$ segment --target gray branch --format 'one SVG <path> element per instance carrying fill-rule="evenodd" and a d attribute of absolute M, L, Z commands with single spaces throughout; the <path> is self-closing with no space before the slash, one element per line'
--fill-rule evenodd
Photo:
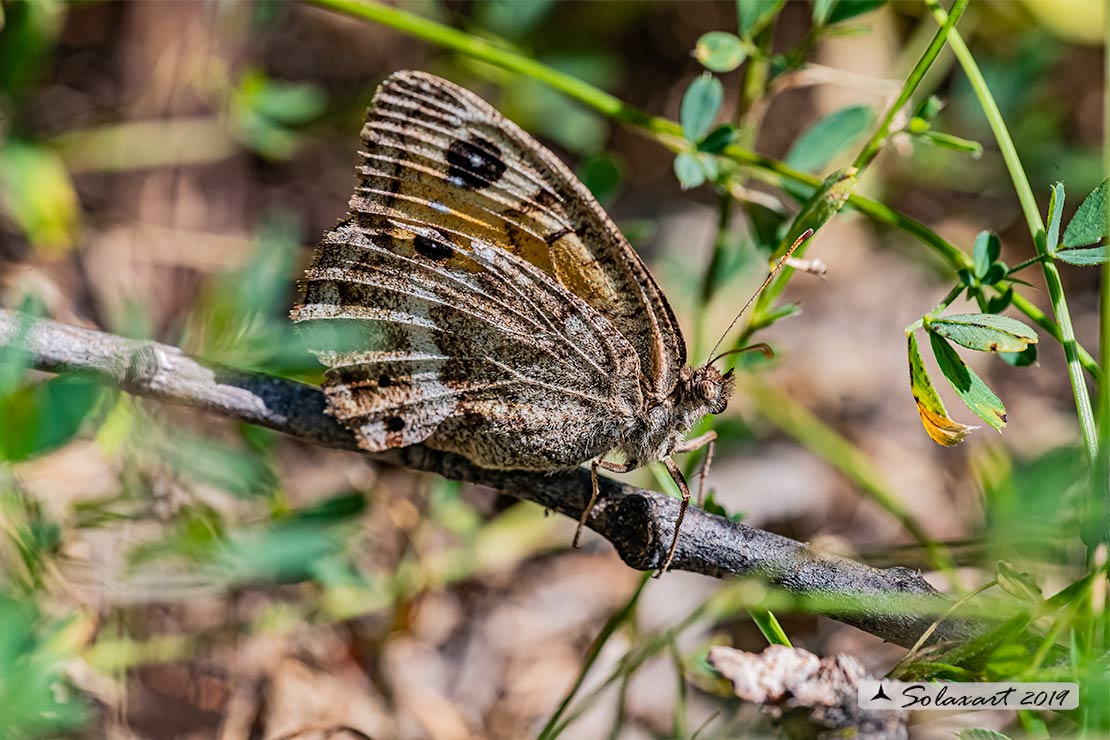
<path fill-rule="evenodd" d="M 0 309 L 0 349 L 24 353 L 27 366 L 41 371 L 86 373 L 133 395 L 195 407 L 211 413 L 270 428 L 324 447 L 358 451 L 352 435 L 325 413 L 324 393 L 317 387 L 272 376 L 232 369 L 194 359 L 175 347 L 42 320 Z M 841 557 L 820 553 L 799 542 L 691 507 L 684 524 L 672 568 L 718 577 L 756 576 L 801 598 L 811 609 L 895 643 L 909 647 L 950 604 L 915 571 L 899 567 L 878 569 Z M 548 474 L 480 469 L 459 456 L 418 445 L 371 456 L 376 460 L 453 479 L 483 485 L 578 519 L 586 506 L 591 488 L 589 473 L 584 469 Z M 610 542 L 628 565 L 644 571 L 661 567 L 672 535 L 679 502 L 670 497 L 605 478 L 588 526 Z M 965 640 L 982 632 L 984 625 L 950 617 L 938 626 L 932 640 Z"/>

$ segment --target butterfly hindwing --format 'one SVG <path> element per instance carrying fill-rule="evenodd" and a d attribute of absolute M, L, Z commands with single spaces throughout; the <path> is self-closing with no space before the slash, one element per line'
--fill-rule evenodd
<path fill-rule="evenodd" d="M 421 226 L 381 228 L 361 226 L 349 220 L 327 234 L 303 283 L 303 302 L 294 312 L 312 348 L 329 368 L 325 386 L 331 413 L 355 433 L 362 447 L 375 451 L 421 442 L 462 454 L 488 467 L 545 469 L 571 465 L 603 451 L 640 405 L 637 362 L 632 348 L 589 306 L 569 293 L 544 272 L 512 254 L 478 241 L 463 249 L 434 228 Z M 422 239 L 439 241 L 434 258 L 423 255 Z"/>

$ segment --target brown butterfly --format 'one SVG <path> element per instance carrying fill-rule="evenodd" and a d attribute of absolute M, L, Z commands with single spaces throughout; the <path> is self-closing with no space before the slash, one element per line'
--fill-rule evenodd
<path fill-rule="evenodd" d="M 324 236 L 302 286 L 302 299 L 291 316 L 306 325 L 309 345 L 325 366 L 329 412 L 354 433 L 362 449 L 377 451 L 418 443 L 459 454 L 486 468 L 551 471 L 591 462 L 594 491 L 578 529 L 586 522 L 597 495 L 597 469 L 624 472 L 662 460 L 683 496 L 664 572 L 672 561 L 691 492 L 672 456 L 714 444 L 714 431 L 686 441 L 685 435 L 703 415 L 723 412 L 733 390 L 733 376 L 711 366 L 687 367 L 685 343 L 668 302 L 634 250 L 585 187 L 559 159 L 478 96 L 447 81 L 425 73 L 404 70 L 389 77 L 376 92 L 361 134 L 364 144 L 348 216 Z M 601 459 L 612 450 L 624 457 L 623 464 Z"/>

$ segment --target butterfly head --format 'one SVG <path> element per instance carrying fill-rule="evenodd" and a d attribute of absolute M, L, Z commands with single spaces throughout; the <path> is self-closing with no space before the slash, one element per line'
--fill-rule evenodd
<path fill-rule="evenodd" d="M 699 367 L 687 367 L 683 369 L 678 388 L 681 404 L 691 409 L 697 409 L 695 416 L 707 414 L 720 414 L 725 410 L 734 389 L 735 380 L 731 369 L 723 374 L 710 364 Z"/>

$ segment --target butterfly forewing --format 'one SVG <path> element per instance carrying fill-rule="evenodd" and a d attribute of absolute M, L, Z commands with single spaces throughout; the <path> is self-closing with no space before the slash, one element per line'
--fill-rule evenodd
<path fill-rule="evenodd" d="M 559 159 L 475 94 L 429 74 L 406 71 L 390 76 L 379 89 L 361 134 L 365 143 L 360 184 L 351 202 L 352 213 L 393 215 L 414 223 L 433 224 L 462 239 L 479 238 L 516 254 L 551 275 L 604 316 L 630 342 L 640 359 L 644 388 L 661 395 L 673 388 L 674 376 L 685 361 L 685 345 L 668 304 L 644 265 L 586 188 Z"/>

